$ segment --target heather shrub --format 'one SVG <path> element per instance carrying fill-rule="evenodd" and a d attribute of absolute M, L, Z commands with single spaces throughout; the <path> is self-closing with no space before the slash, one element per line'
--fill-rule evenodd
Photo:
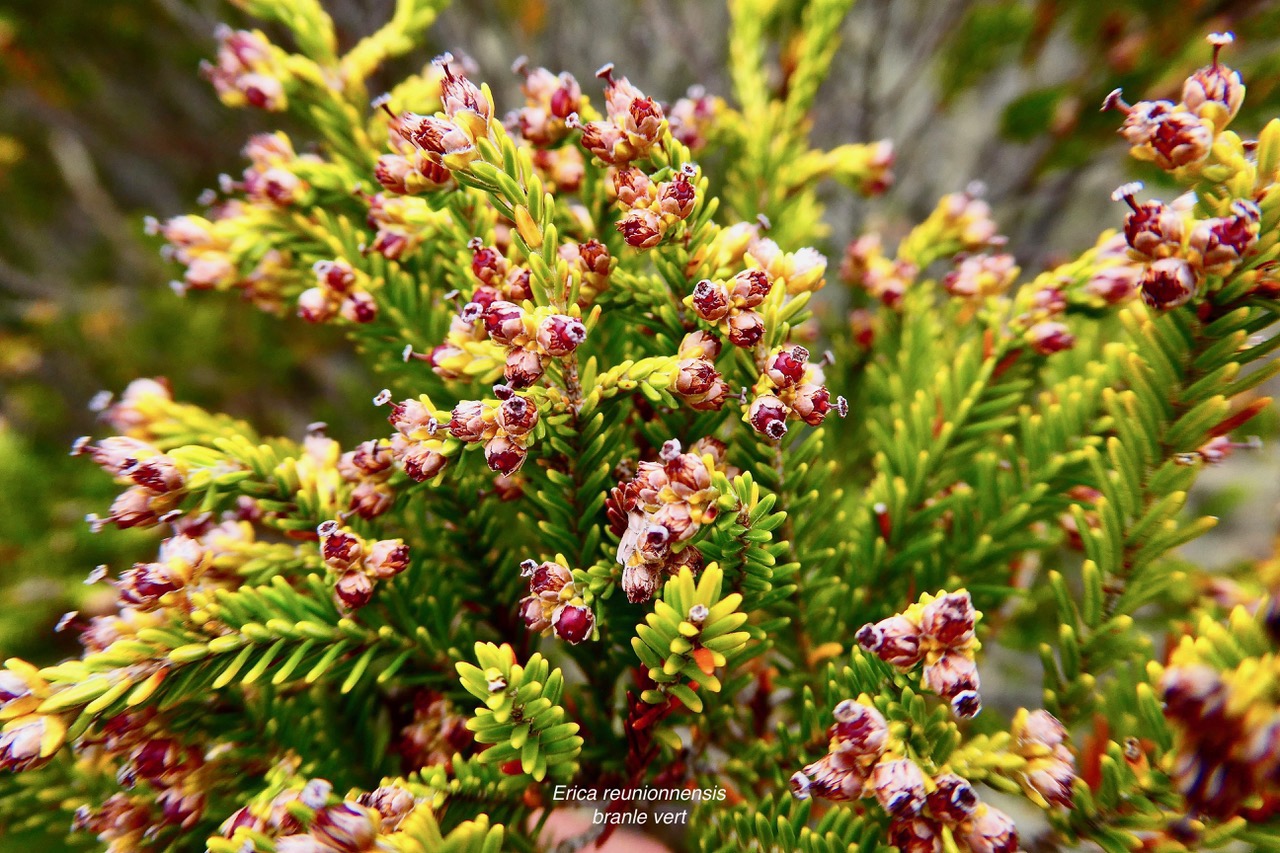
<path fill-rule="evenodd" d="M 1214 32 L 1174 100 L 1107 96 L 1103 112 L 1158 190 L 1123 184 L 1107 228 L 1071 259 L 1025 275 L 977 185 L 955 189 L 909 230 L 868 231 L 828 258 L 821 184 L 870 197 L 891 189 L 895 159 L 890 140 L 815 147 L 809 132 L 849 2 L 807 3 L 779 48 L 768 2 L 731 2 L 730 92 L 659 101 L 621 55 L 590 83 L 518 59 L 523 101 L 504 112 L 461 55 L 445 54 L 381 94 L 370 80 L 421 42 L 441 3 L 403 0 L 378 32 L 340 50 L 333 22 L 315 0 L 241 0 L 271 31 L 225 28 L 202 74 L 227 106 L 253 109 L 269 123 L 244 146 L 244 165 L 201 198 L 201 212 L 147 223 L 175 271 L 174 291 L 193 302 L 231 295 L 267 313 L 338 330 L 379 381 L 346 402 L 386 422 L 348 437 L 317 421 L 301 436 L 262 436 L 251 423 L 196 406 L 158 375 L 96 400 L 103 429 L 71 448 L 118 486 L 86 524 L 103 537 L 151 535 L 154 558 L 92 572 L 109 605 L 62 620 L 84 652 L 50 667 L 11 657 L 0 672 L 0 824 L 35 843 L 227 853 L 552 849 L 635 843 L 638 830 L 685 850 L 927 851 L 1275 849 L 1280 778 L 1280 619 L 1274 558 L 1212 573 L 1178 552 L 1216 523 L 1187 509 L 1200 472 L 1256 445 L 1250 423 L 1271 405 L 1257 390 L 1278 372 L 1280 119 L 1244 127 L 1245 80 L 1229 66 L 1232 36 Z"/>

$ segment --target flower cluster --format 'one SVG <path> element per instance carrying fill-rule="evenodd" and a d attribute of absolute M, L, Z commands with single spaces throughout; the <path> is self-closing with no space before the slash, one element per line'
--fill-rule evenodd
<path fill-rule="evenodd" d="M 617 228 L 629 245 L 638 249 L 649 249 L 661 243 L 676 224 L 687 219 L 693 211 L 697 198 L 697 189 L 694 182 L 698 174 L 696 167 L 691 164 L 686 164 L 669 179 L 656 183 L 640 169 L 633 167 L 620 168 L 613 173 L 613 185 L 618 203 L 627 211 L 617 224 Z"/>
<path fill-rule="evenodd" d="M 1120 132 L 1131 146 L 1131 154 L 1138 159 L 1151 162 L 1166 170 L 1198 167 L 1208 159 L 1216 134 L 1222 132 L 1238 112 L 1244 98 L 1245 88 L 1239 74 L 1219 62 L 1220 49 L 1234 40 L 1231 34 L 1214 33 L 1207 38 L 1213 49 L 1212 63 L 1192 74 L 1184 83 L 1181 102 L 1176 104 L 1168 100 L 1144 101 L 1131 105 L 1124 102 L 1119 89 L 1112 92 L 1105 101 L 1103 109 L 1119 109 L 1126 116 Z"/>
<path fill-rule="evenodd" d="M 1240 200 L 1233 202 L 1228 216 L 1196 220 L 1186 211 L 1154 200 L 1139 204 L 1134 197 L 1143 185 L 1135 182 L 1121 186 L 1113 194 L 1113 199 L 1125 201 L 1131 209 L 1125 219 L 1124 233 L 1133 257 L 1145 266 L 1139 285 L 1144 301 L 1153 308 L 1167 310 L 1187 303 L 1198 293 L 1206 276 L 1227 276 L 1256 249 L 1260 229 L 1261 213 L 1255 202 Z"/>
<path fill-rule="evenodd" d="M 1013 853 L 1018 833 L 981 784 L 1045 810 L 1036 845 L 1160 846 L 1184 820 L 1212 846 L 1273 841 L 1280 790 L 1280 673 L 1268 642 L 1280 634 L 1280 606 L 1259 603 L 1275 572 L 1218 583 L 1168 554 L 1206 526 L 1181 512 L 1199 469 L 1244 446 L 1232 437 L 1269 403 L 1252 392 L 1274 373 L 1280 285 L 1275 216 L 1280 119 L 1248 141 L 1224 128 L 1240 108 L 1241 78 L 1215 61 L 1188 79 L 1181 101 L 1126 105 L 1125 137 L 1187 194 L 1165 205 L 1122 188 L 1129 218 L 1075 255 L 1026 279 L 976 184 L 946 196 L 918 226 L 858 237 L 840 269 L 855 291 L 826 300 L 822 181 L 873 193 L 892 180 L 889 142 L 815 147 L 820 85 L 847 4 L 826 3 L 773 22 L 752 2 L 732 4 L 734 106 L 696 89 L 667 108 L 605 67 L 603 100 L 594 104 L 572 75 L 518 62 L 522 96 L 502 111 L 466 64 L 447 55 L 368 103 L 384 64 L 408 53 L 441 3 L 403 0 L 387 26 L 355 40 L 314 2 L 246 1 L 296 46 L 287 53 L 256 32 L 226 32 L 210 78 L 225 101 L 289 112 L 290 132 L 253 136 L 244 168 L 202 197 L 203 214 L 149 223 L 183 269 L 177 290 L 224 290 L 275 312 L 340 326 L 367 367 L 386 377 L 389 427 L 342 446 L 315 423 L 303 442 L 257 434 L 247 423 L 175 403 L 163 382 L 141 381 L 99 407 L 113 437 L 75 445 L 123 485 L 105 526 L 156 527 L 149 557 L 98 570 L 61 627 L 80 631 L 81 657 L 39 670 L 14 660 L 0 674 L 0 767 L 36 773 L 0 783 L 0 831 L 41 831 L 83 803 L 75 825 L 115 852 L 206 845 L 211 852 L 357 853 L 545 847 L 533 809 L 558 810 L 567 799 L 531 783 L 623 786 L 602 815 L 621 818 L 638 794 L 714 782 L 727 794 L 675 841 L 691 850 L 796 843 L 818 828 L 825 844 L 931 853 Z M 1008 611 L 999 638 L 1041 648 L 1046 706 L 979 723 L 978 608 L 993 606 L 1015 591 L 1030 605 Z M 1187 610 L 1237 601 L 1258 609 L 1253 621 L 1203 629 L 1160 670 L 1145 635 L 1179 628 Z M 762 791 L 753 764 L 787 768 L 796 795 L 835 802 L 756 813 Z M 1065 586 L 1055 550 L 1064 539 L 1089 557 Z M 345 797 L 317 774 L 353 780 L 409 775 Z M 849 408 L 841 388 L 858 404 L 856 425 L 812 432 Z M 1078 758 L 1067 736 L 1092 729 Z M 1049 527 L 1066 506 L 1065 537 Z M 48 764 L 66 740 L 75 756 Z M 1161 684 L 1163 709 L 1141 674 Z"/>
<path fill-rule="evenodd" d="M 0 673 L 0 770 L 19 771 L 35 768 L 47 763 L 61 747 L 66 737 L 67 723 L 57 715 L 39 713 L 38 709 L 51 690 L 34 666 L 18 659 L 8 659 Z"/>
<path fill-rule="evenodd" d="M 410 255 L 422 245 L 428 230 L 447 214 L 433 210 L 424 199 L 378 193 L 368 199 L 366 223 L 374 232 L 374 238 L 366 248 L 390 260 L 399 260 Z"/>
<path fill-rule="evenodd" d="M 411 113 L 397 114 L 391 109 L 388 98 L 384 97 L 374 102 L 386 111 L 389 117 L 387 140 L 390 151 L 379 156 L 374 169 L 374 178 L 387 194 L 412 196 L 444 189 L 452 184 L 452 176 L 441 160 L 415 142 L 414 134 L 420 127 L 419 117 Z M 444 75 L 439 65 L 432 65 L 433 70 L 440 72 L 431 76 L 431 81 L 438 98 Z"/>
<path fill-rule="evenodd" d="M 415 692 L 413 699 L 412 719 L 401 729 L 396 749 L 402 754 L 405 771 L 415 771 L 435 764 L 450 769 L 454 755 L 469 753 L 474 744 L 474 736 L 466 726 L 467 718 L 444 696 L 432 690 L 425 689 Z"/>
<path fill-rule="evenodd" d="M 480 315 L 485 330 L 491 341 L 506 350 L 504 377 L 513 388 L 526 388 L 533 384 L 543 375 L 548 359 L 570 356 L 586 338 L 586 326 L 578 315 L 557 313 L 552 308 L 538 308 L 531 312 L 515 302 L 497 299 L 485 307 Z M 470 303 L 462 316 L 465 321 L 474 305 L 478 311 L 480 303 Z"/>
<path fill-rule="evenodd" d="M 374 581 L 390 579 L 404 571 L 409 565 L 410 555 L 408 546 L 401 539 L 391 539 L 369 542 L 353 532 L 342 528 L 338 521 L 329 520 L 318 526 L 320 552 L 325 564 L 337 577 L 335 584 L 335 597 L 342 605 L 353 610 L 365 606 L 372 598 Z"/>
<path fill-rule="evenodd" d="M 187 534 L 178 534 L 167 538 L 161 543 L 156 562 L 135 563 L 131 569 L 124 571 L 117 583 L 121 604 L 141 610 L 150 610 L 175 604 L 175 599 L 200 580 L 212 563 L 212 555 L 200 541 Z"/>
<path fill-rule="evenodd" d="M 443 115 L 422 115 L 408 111 L 392 119 L 392 137 L 398 137 L 419 149 L 427 161 L 451 172 L 464 169 L 479 156 L 476 146 L 479 139 L 492 139 L 490 124 L 493 119 L 493 105 L 486 95 L 462 74 L 455 72 L 451 66 L 455 58 L 447 53 L 433 60 L 444 76 L 439 85 Z M 423 176 L 434 181 L 444 174 L 428 170 Z"/>
<path fill-rule="evenodd" d="M 862 648 L 905 672 L 924 662 L 923 683 L 926 688 L 951 702 L 954 713 L 960 717 L 972 717 L 981 710 L 980 683 L 974 655 L 980 645 L 975 637 L 975 625 L 982 615 L 974 609 L 969 593 L 965 590 L 924 595 L 904 612 L 864 626 L 857 633 L 857 641 Z"/>
<path fill-rule="evenodd" d="M 846 281 L 862 288 L 873 298 L 890 309 L 899 305 L 907 290 L 919 273 L 918 267 L 912 262 L 901 257 L 891 258 L 885 255 L 880 234 L 870 233 L 851 241 L 846 249 L 841 269 L 841 277 Z"/>
<path fill-rule="evenodd" d="M 257 134 L 250 138 L 242 153 L 251 163 L 243 172 L 241 181 L 237 182 L 223 174 L 220 187 L 224 194 L 240 192 L 252 203 L 283 208 L 306 203 L 312 199 L 310 185 L 299 171 L 324 170 L 324 160 L 312 154 L 297 155 L 288 136 L 281 132 L 265 134 Z"/>
<path fill-rule="evenodd" d="M 1049 286 L 1031 290 L 1028 297 L 1019 303 L 1023 310 L 1010 320 L 1010 329 L 1021 332 L 1023 341 L 1037 353 L 1046 356 L 1070 349 L 1075 343 L 1075 337 L 1068 326 L 1060 319 L 1068 308 L 1067 295 L 1060 288 Z"/>
<path fill-rule="evenodd" d="M 95 525 L 110 523 L 122 529 L 139 526 L 146 527 L 156 524 L 160 517 L 178 505 L 185 491 L 187 474 L 184 466 L 146 441 L 125 436 L 112 436 L 92 445 L 87 437 L 76 440 L 72 450 L 73 455 L 88 454 L 96 464 L 129 485 L 113 502 L 107 518 L 101 521 L 94 519 Z"/>
<path fill-rule="evenodd" d="M 694 85 L 688 90 L 685 96 L 676 100 L 666 112 L 672 136 L 695 153 L 707 145 L 709 135 L 716 122 L 717 117 L 726 108 L 723 99 L 708 94 L 702 86 Z"/>
<path fill-rule="evenodd" d="M 377 440 L 369 440 L 342 454 L 337 463 L 337 470 L 343 480 L 352 485 L 348 509 L 367 521 L 386 512 L 394 502 L 395 493 L 389 484 L 395 459 L 391 443 Z"/>
<path fill-rule="evenodd" d="M 715 367 L 715 361 L 721 350 L 721 344 L 718 338 L 707 332 L 699 330 L 686 335 L 679 346 L 676 378 L 672 387 L 693 409 L 703 411 L 718 411 L 724 405 L 729 389 L 721 374 Z"/>
<path fill-rule="evenodd" d="M 792 297 L 820 290 L 825 284 L 827 258 L 813 247 L 803 247 L 793 252 L 786 252 L 771 238 L 757 235 L 749 243 L 742 259 L 749 268 L 760 269 L 767 273 L 774 285 L 787 295 Z"/>
<path fill-rule="evenodd" d="M 914 808 L 917 812 L 924 798 L 924 779 L 913 762 L 914 774 L 906 766 L 892 767 L 881 773 L 881 782 L 887 782 L 890 776 L 919 776 L 906 784 L 867 786 L 889 745 L 889 729 L 883 715 L 864 698 L 857 701 L 850 699 L 840 702 L 834 709 L 835 724 L 827 731 L 830 739 L 827 754 L 791 777 L 792 792 L 799 798 L 815 797 L 839 801 L 855 800 L 870 795 L 883 788 L 889 801 L 895 805 L 895 811 Z M 896 802 L 903 791 L 913 802 Z"/>
<path fill-rule="evenodd" d="M 943 284 L 948 293 L 958 298 L 978 301 L 1005 293 L 1016 280 L 1020 271 L 1012 255 L 1005 253 L 977 253 L 957 256 L 955 268 L 944 277 Z"/>
<path fill-rule="evenodd" d="M 1220 670 L 1207 661 L 1191 637 L 1185 637 L 1171 657 L 1171 666 L 1164 672 L 1161 684 L 1164 711 L 1179 735 L 1170 773 L 1192 809 L 1211 817 L 1228 818 L 1237 815 L 1256 794 L 1264 794 L 1270 797 L 1280 794 L 1280 704 L 1275 687 L 1280 660 L 1274 653 L 1244 659 L 1234 668 Z"/>
<path fill-rule="evenodd" d="M 612 529 L 620 537 L 616 561 L 623 566 L 622 587 L 631 602 L 649 601 L 661 579 L 685 566 L 701 569 L 702 557 L 689 543 L 703 525 L 713 522 L 718 514 L 718 492 L 712 482 L 712 472 L 724 466 L 723 445 L 707 438 L 683 453 L 680 443 L 673 439 L 662 445 L 659 461 L 640 461 L 635 476 L 621 483 L 612 490 L 607 501 Z"/>
<path fill-rule="evenodd" d="M 626 77 L 614 78 L 612 64 L 607 64 L 597 72 L 597 77 L 606 80 L 605 99 L 607 119 L 582 123 L 576 113 L 568 118 L 569 125 L 581 127 L 581 143 L 586 150 L 606 164 L 622 166 L 645 157 L 667 131 L 668 123 L 661 106 L 630 83 Z"/>
<path fill-rule="evenodd" d="M 568 119 L 582 110 L 584 105 L 583 95 L 577 80 L 566 71 L 557 75 L 543 67 L 530 69 L 527 60 L 523 57 L 514 63 L 513 70 L 522 76 L 521 91 L 527 103 L 507 119 L 507 125 L 518 130 L 521 136 L 535 146 L 544 147 L 556 146 L 566 138 L 570 131 Z"/>
<path fill-rule="evenodd" d="M 765 300 L 774 284 L 767 272 L 757 267 L 741 271 L 727 281 L 704 279 L 698 282 L 691 293 L 684 301 L 703 320 L 717 327 L 733 345 L 748 349 L 754 348 L 764 337 L 765 321 L 757 309 Z"/>
<path fill-rule="evenodd" d="M 339 315 L 351 323 L 369 323 L 377 317 L 377 305 L 367 288 L 367 276 L 353 268 L 345 259 L 317 261 L 313 267 L 317 284 L 298 296 L 298 315 L 308 322 L 317 323 L 325 322 Z"/>
<path fill-rule="evenodd" d="M 408 399 L 394 405 L 388 419 L 397 432 L 390 438 L 390 452 L 411 479 L 421 482 L 433 479 L 443 470 L 448 461 L 447 450 L 443 436 L 439 436 L 440 416 L 427 395 L 422 395 L 416 400 Z M 389 390 L 384 390 L 373 401 L 380 405 L 390 402 L 391 395 Z"/>
<path fill-rule="evenodd" d="M 135 818 L 143 811 L 150 811 L 152 803 L 161 811 L 159 823 L 188 828 L 201 819 L 206 809 L 207 793 L 216 771 L 217 756 L 208 756 L 199 749 L 168 734 L 173 730 L 171 722 L 150 711 L 122 715 L 111 720 L 94 739 L 104 754 L 118 764 L 117 778 L 126 790 L 138 793 L 116 793 L 97 810 L 84 806 L 76 813 L 76 821 L 84 828 L 109 837 L 122 828 L 116 819 L 118 811 Z M 123 828 L 131 828 L 134 821 L 125 819 Z"/>
<path fill-rule="evenodd" d="M 552 633 L 569 644 L 577 644 L 590 637 L 595 629 L 595 614 L 583 599 L 583 592 L 575 581 L 572 572 L 559 562 L 539 562 L 527 560 L 521 564 L 522 576 L 529 579 L 529 595 L 520 601 L 519 612 L 529 630 L 548 635 Z"/>
<path fill-rule="evenodd" d="M 455 438 L 467 444 L 483 445 L 485 458 L 490 469 L 502 475 L 512 475 L 523 465 L 539 419 L 538 408 L 530 398 L 516 394 L 510 387 L 499 385 L 494 388 L 496 401 L 469 400 L 460 402 L 452 411 L 448 426 L 449 433 Z"/>
<path fill-rule="evenodd" d="M 170 284 L 179 295 L 191 290 L 238 291 L 263 310 L 278 312 L 285 306 L 284 296 L 302 290 L 303 273 L 294 269 L 292 247 L 274 247 L 264 250 L 255 236 L 264 228 L 278 227 L 282 213 L 348 195 L 349 171 L 313 154 L 297 154 L 289 137 L 279 132 L 252 136 L 242 153 L 251 161 L 238 182 L 223 174 L 220 187 L 226 198 L 209 189 L 201 198 L 208 209 L 205 216 L 181 215 L 162 222 L 150 216 L 146 220 L 146 233 L 160 235 L 166 242 L 161 254 L 185 266 L 182 280 Z"/>
<path fill-rule="evenodd" d="M 839 703 L 833 711 L 835 722 L 828 731 L 829 741 L 827 753 L 792 776 L 790 784 L 794 796 L 803 799 L 811 797 L 840 801 L 874 798 L 890 819 L 890 842 L 906 853 L 940 853 L 943 849 L 943 827 L 970 853 L 1015 853 L 1018 848 L 1017 832 L 1011 819 L 998 810 L 980 801 L 970 782 L 954 773 L 943 771 L 930 779 L 917 762 L 901 754 L 902 745 L 894 740 L 884 717 L 864 694 L 858 700 L 848 699 Z"/>
<path fill-rule="evenodd" d="M 236 257 L 231 253 L 244 204 L 236 202 L 223 205 L 211 212 L 209 218 L 193 215 L 178 216 L 161 223 L 152 217 L 146 220 L 147 233 L 161 235 L 167 244 L 162 251 L 164 256 L 180 263 L 185 267 L 182 281 L 176 281 L 171 285 L 176 292 L 184 292 L 189 289 L 201 290 L 243 288 L 250 294 L 249 280 L 240 275 Z"/>
<path fill-rule="evenodd" d="M 1019 772 L 1019 781 L 1028 797 L 1043 807 L 1056 806 L 1068 807 L 1072 805 L 1074 784 L 1077 778 L 1075 758 L 1067 744 L 1067 732 L 1061 722 L 1046 710 L 1027 711 L 1024 707 L 1015 715 L 1011 728 L 1016 752 L 1026 760 L 1026 764 Z"/>
<path fill-rule="evenodd" d="M 215 63 L 203 63 L 201 68 L 222 101 L 229 106 L 247 105 L 273 112 L 284 111 L 288 105 L 286 86 L 289 76 L 284 70 L 282 52 L 268 41 L 261 31 L 234 30 L 222 24 L 215 33 L 220 43 Z"/>
<path fill-rule="evenodd" d="M 886 256 L 880 235 L 873 233 L 856 238 L 847 247 L 840 271 L 843 280 L 861 288 L 888 308 L 899 308 L 908 289 L 918 277 L 921 266 L 936 258 L 965 254 L 957 267 L 946 279 L 948 290 L 961 297 L 983 297 L 1005 290 L 1016 274 L 1012 258 L 1004 254 L 990 255 L 982 252 L 1003 245 L 1005 239 L 999 235 L 988 204 L 982 197 L 984 187 L 974 184 L 965 190 L 943 196 L 929 216 L 900 243 L 894 257 Z"/>
<path fill-rule="evenodd" d="M 743 418 L 760 434 L 774 441 L 780 440 L 788 431 L 787 420 L 793 417 L 813 426 L 821 424 L 828 414 L 834 411 L 842 418 L 848 415 L 848 403 L 843 397 L 832 398 L 830 392 L 824 384 L 824 376 L 820 365 L 809 362 L 809 353 L 803 346 L 777 347 L 766 359 L 763 371 L 753 390 L 755 397 Z"/>
<path fill-rule="evenodd" d="M 262 807 L 244 807 L 227 819 L 220 828 L 221 837 L 255 846 L 253 835 L 264 836 L 273 840 L 273 849 L 279 853 L 362 853 L 379 849 L 401 849 L 396 836 L 422 800 L 400 784 L 387 784 L 366 793 L 353 793 L 333 803 L 332 785 L 324 779 L 312 779 L 299 789 L 291 788 L 278 793 Z"/>

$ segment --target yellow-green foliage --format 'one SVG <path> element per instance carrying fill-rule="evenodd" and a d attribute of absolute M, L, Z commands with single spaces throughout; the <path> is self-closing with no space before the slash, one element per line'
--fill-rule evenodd
<path fill-rule="evenodd" d="M 1177 553 L 1216 522 L 1186 513 L 1202 469 L 1253 447 L 1242 432 L 1271 402 L 1256 392 L 1276 374 L 1280 299 L 1280 119 L 1254 127 L 1229 49 L 1189 77 L 1178 103 L 1107 101 L 1132 154 L 1165 182 L 1149 199 L 1127 184 L 1098 240 L 1051 269 L 1022 271 L 977 187 L 947 194 L 910 230 L 858 235 L 838 260 L 826 256 L 823 181 L 872 196 L 892 185 L 893 144 L 866 140 L 819 148 L 810 134 L 851 2 L 729 2 L 731 92 L 661 103 L 622 55 L 595 87 L 522 63 L 524 101 L 506 119 L 462 58 L 445 55 L 378 97 L 372 82 L 419 44 L 444 2 L 399 0 L 386 26 L 348 46 L 318 0 L 242 0 L 264 30 L 226 30 L 205 73 L 226 105 L 280 115 L 293 131 L 255 135 L 244 150 L 250 164 L 198 213 L 153 223 L 190 299 L 231 292 L 264 311 L 340 328 L 378 380 L 346 405 L 386 407 L 390 428 L 339 440 L 318 423 L 300 437 L 263 437 L 247 422 L 181 402 L 183 389 L 142 378 L 103 406 L 104 435 L 75 444 L 121 487 L 89 526 L 162 532 L 153 560 L 102 571 L 98 608 L 70 619 L 84 653 L 43 669 L 13 657 L 0 676 L 0 825 L 36 845 L 104 843 L 109 850 L 480 851 L 537 849 L 540 829 L 565 802 L 553 786 L 597 790 L 603 816 L 636 815 L 653 791 L 707 791 L 683 826 L 686 849 L 1015 851 L 1013 821 L 972 787 L 981 783 L 1044 813 L 1037 845 L 1178 851 L 1239 841 L 1263 850 L 1279 846 L 1280 704 L 1274 559 L 1216 578 Z M 1019 680 L 1043 667 L 1042 707 L 1012 708 L 1010 679 L 987 665 L 993 648 L 1015 661 Z M 983 8 L 964 18 L 957 39 L 1027 30 L 1019 10 Z"/>

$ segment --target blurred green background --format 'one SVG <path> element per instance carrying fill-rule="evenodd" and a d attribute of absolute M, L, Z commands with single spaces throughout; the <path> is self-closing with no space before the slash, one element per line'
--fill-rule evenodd
<path fill-rule="evenodd" d="M 96 611 L 111 603 L 78 582 L 100 562 L 122 567 L 154 547 L 153 533 L 91 535 L 82 518 L 105 509 L 117 489 L 94 465 L 66 454 L 75 436 L 96 431 L 88 402 L 100 389 L 120 390 L 133 377 L 166 375 L 180 398 L 248 418 L 263 431 L 300 435 L 308 422 L 324 419 L 343 440 L 374 433 L 376 413 L 364 403 L 379 386 L 345 350 L 339 333 L 261 314 L 250 306 L 210 293 L 179 300 L 165 284 L 173 273 L 141 230 L 143 215 L 169 216 L 191 209 L 200 191 L 241 166 L 239 151 L 249 133 L 273 128 L 270 115 L 224 110 L 197 72 L 198 61 L 212 54 L 215 23 L 248 24 L 232 6 L 200 0 L 19 0 L 0 9 L 0 512 L 0 653 L 47 662 L 74 652 L 73 638 L 52 631 L 66 610 Z M 1126 158 L 1114 115 L 1100 115 L 1096 107 L 1109 89 L 1121 84 L 1135 97 L 1176 97 L 1183 76 L 1209 59 L 1204 34 L 1230 28 L 1240 37 L 1225 59 L 1243 71 L 1250 94 L 1237 124 L 1246 134 L 1280 111 L 1280 7 L 1260 2 L 987 2 L 863 0 L 845 22 L 844 43 L 813 119 L 818 145 L 891 138 L 898 147 L 897 184 L 886 196 L 866 203 L 832 187 L 828 195 L 832 233 L 825 250 L 835 263 L 844 244 L 866 226 L 896 234 L 931 208 L 938 196 L 980 179 L 1024 269 L 1033 270 L 1091 244 L 1100 227 L 1121 223 L 1107 193 L 1129 174 L 1159 181 Z M 507 69 L 516 56 L 575 73 L 589 91 L 593 70 L 609 60 L 649 93 L 671 102 L 695 82 L 729 98 L 725 61 L 727 14 L 718 0 L 478 0 L 450 8 L 419 52 L 384 72 L 388 84 L 445 48 L 473 57 L 505 110 L 516 105 L 516 77 Z M 1204 511 L 1232 511 L 1232 521 L 1193 550 L 1215 564 L 1270 548 L 1280 462 L 1266 450 L 1211 472 L 1199 497 Z M 390 15 L 392 0 L 334 0 L 328 4 L 348 45 Z M 780 0 L 774 28 L 784 46 L 804 4 Z"/>

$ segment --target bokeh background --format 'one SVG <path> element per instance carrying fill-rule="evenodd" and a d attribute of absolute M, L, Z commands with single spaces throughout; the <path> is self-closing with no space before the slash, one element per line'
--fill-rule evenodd
<path fill-rule="evenodd" d="M 272 128 L 272 116 L 223 109 L 196 67 L 212 53 L 215 23 L 249 24 L 231 4 L 199 0 L 19 0 L 0 7 L 0 651 L 45 663 L 73 652 L 73 638 L 53 632 L 64 611 L 90 612 L 107 604 L 80 582 L 96 564 L 126 565 L 154 545 L 150 532 L 91 535 L 83 516 L 104 510 L 116 490 L 103 473 L 67 452 L 73 438 L 96 430 L 89 402 L 102 389 L 118 391 L 135 376 L 167 376 L 180 398 L 248 418 L 264 431 L 300 435 L 311 421 L 326 420 L 340 437 L 372 434 L 377 413 L 366 403 L 379 386 L 348 353 L 339 332 L 262 314 L 252 307 L 212 293 L 180 300 L 165 284 L 173 274 L 141 227 L 144 215 L 169 216 L 192 209 L 200 191 L 241 168 L 240 149 L 249 133 Z M 1176 97 L 1183 76 L 1209 59 L 1204 34 L 1233 29 L 1239 40 L 1226 56 L 1250 85 L 1246 108 L 1235 124 L 1249 133 L 1280 111 L 1280 5 L 1268 2 L 860 0 L 845 23 L 843 44 L 813 120 L 817 145 L 890 138 L 898 148 L 897 183 L 885 196 L 865 202 L 834 186 L 827 193 L 831 231 L 824 247 L 835 268 L 844 245 L 867 227 L 898 235 L 932 208 L 938 196 L 980 180 L 1024 269 L 1032 272 L 1091 244 L 1099 229 L 1122 222 L 1109 190 L 1137 173 L 1159 190 L 1159 177 L 1129 160 L 1114 131 L 1118 119 L 1096 109 L 1107 91 L 1119 84 L 1135 97 Z M 731 99 L 725 67 L 727 14 L 720 0 L 469 0 L 446 11 L 420 52 L 385 70 L 388 84 L 445 49 L 472 57 L 505 111 L 518 103 L 511 61 L 520 54 L 586 82 L 608 60 L 649 93 L 670 102 L 695 83 Z M 1225 514 L 1228 522 L 1186 553 L 1215 567 L 1270 551 L 1280 490 L 1280 455 L 1269 445 L 1208 472 L 1198 491 L 1195 511 Z M 392 0 L 327 0 L 346 44 L 375 29 L 391 12 Z M 779 0 L 778 27 L 782 45 L 804 3 Z M 1257 428 L 1273 434 L 1275 413 Z"/>

